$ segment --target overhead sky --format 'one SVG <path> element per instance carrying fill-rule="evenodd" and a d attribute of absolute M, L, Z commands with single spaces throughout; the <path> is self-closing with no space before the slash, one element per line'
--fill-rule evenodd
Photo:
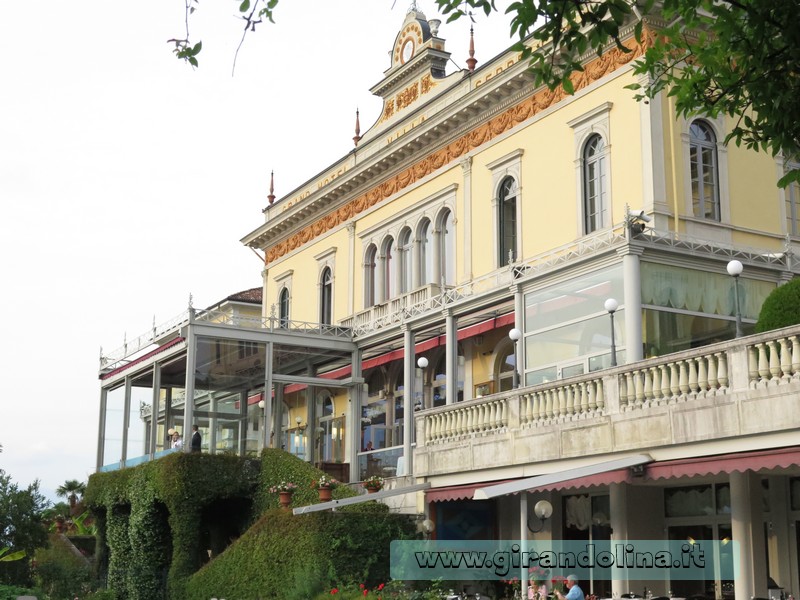
<path fill-rule="evenodd" d="M 275 194 L 279 199 L 351 150 L 356 108 L 360 108 L 362 134 L 377 120 L 382 102 L 368 92 L 390 66 L 389 52 L 411 2 L 404 0 L 280 0 L 274 24 L 261 24 L 244 42 L 232 77 L 233 59 L 243 28 L 234 0 L 203 1 L 190 20 L 191 40 L 204 42 L 197 70 L 174 58 L 167 40 L 185 36 L 182 0 L 138 0 L 134 3 L 75 0 L 32 5 L 29 0 L 4 0 L 0 6 L 0 324 L 0 445 L 0 468 L 23 486 L 39 478 L 43 492 L 55 501 L 54 490 L 70 478 L 86 481 L 95 468 L 99 399 L 98 362 L 101 346 L 107 352 L 187 309 L 190 293 L 195 307 L 204 308 L 233 293 L 261 285 L 262 262 L 238 241 L 263 222 L 271 170 L 275 171 Z M 476 16 L 476 56 L 480 66 L 509 45 L 507 18 Z M 453 58 L 448 73 L 466 65 L 470 23 L 464 19 L 440 28 Z M 436 15 L 434 0 L 416 2 L 429 19 Z"/>

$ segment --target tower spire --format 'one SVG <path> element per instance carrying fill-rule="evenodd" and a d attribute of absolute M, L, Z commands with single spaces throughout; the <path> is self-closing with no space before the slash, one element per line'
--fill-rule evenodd
<path fill-rule="evenodd" d="M 470 29 L 469 57 L 466 61 L 468 68 L 470 73 L 474 72 L 478 60 L 474 58 L 475 53 L 474 40 L 474 34 L 473 27 L 471 24 Z"/>
<path fill-rule="evenodd" d="M 357 107 L 356 114 L 355 135 L 353 138 L 354 144 L 356 147 L 361 139 L 360 132 L 360 128 L 359 111 Z"/>
<path fill-rule="evenodd" d="M 268 196 L 269 205 L 273 204 L 275 200 L 274 189 L 274 171 L 275 170 L 271 171 L 270 186 L 270 193 Z"/>

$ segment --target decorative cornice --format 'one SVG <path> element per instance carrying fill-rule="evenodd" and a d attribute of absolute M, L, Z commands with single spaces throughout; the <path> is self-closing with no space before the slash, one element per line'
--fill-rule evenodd
<path fill-rule="evenodd" d="M 562 100 L 568 95 L 560 86 L 554 90 L 544 89 L 526 99 L 436 151 L 387 180 L 301 230 L 287 239 L 269 248 L 266 253 L 267 263 L 274 261 L 330 230 L 348 221 L 360 213 L 406 188 L 447 164 L 458 159 L 473 150 Z M 642 37 L 642 44 L 630 39 L 626 45 L 631 52 L 624 52 L 615 48 L 586 65 L 583 71 L 574 73 L 571 79 L 576 92 L 586 87 L 622 66 L 643 55 L 651 36 L 646 32 Z"/>

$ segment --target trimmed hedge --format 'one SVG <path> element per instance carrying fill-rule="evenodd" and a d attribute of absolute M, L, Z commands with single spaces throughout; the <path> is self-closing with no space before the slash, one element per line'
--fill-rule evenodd
<path fill-rule="evenodd" d="M 185 590 L 185 600 L 207 600 L 212 597 L 240 600 L 297 600 L 311 598 L 333 586 L 348 582 L 362 582 L 369 586 L 388 581 L 389 572 L 389 544 L 394 539 L 408 539 L 414 537 L 414 529 L 408 517 L 384 512 L 318 512 L 295 516 L 288 510 L 275 509 L 267 512 L 253 528 L 217 559 L 192 576 Z"/>
<path fill-rule="evenodd" d="M 162 600 L 166 583 L 168 599 L 208 599 L 216 593 L 227 598 L 298 598 L 311 597 L 330 584 L 351 581 L 385 581 L 388 577 L 389 540 L 413 537 L 413 527 L 407 517 L 388 514 L 388 507 L 374 502 L 343 508 L 336 513 L 315 513 L 293 517 L 290 512 L 278 509 L 278 495 L 268 491 L 272 485 L 289 480 L 299 486 L 292 501 L 295 506 L 319 502 L 318 493 L 311 485 L 323 473 L 305 462 L 281 450 L 266 449 L 260 461 L 228 455 L 177 453 L 136 467 L 108 473 L 92 474 L 83 500 L 95 516 L 98 529 L 97 561 L 101 569 L 107 569 L 108 585 L 116 600 Z M 344 485 L 333 489 L 333 498 L 354 497 L 358 493 Z M 199 572 L 201 565 L 209 560 L 209 548 L 214 560 Z"/>
<path fill-rule="evenodd" d="M 800 323 L 800 278 L 796 278 L 774 289 L 764 301 L 754 330 L 759 333 L 790 326 Z"/>

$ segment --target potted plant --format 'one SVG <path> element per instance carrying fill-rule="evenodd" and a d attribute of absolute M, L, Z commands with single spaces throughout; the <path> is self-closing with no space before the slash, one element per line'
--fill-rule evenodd
<path fill-rule="evenodd" d="M 281 507 L 286 508 L 290 506 L 292 500 L 292 496 L 297 487 L 292 481 L 282 481 L 281 482 L 271 487 L 270 492 L 279 494 L 279 499 Z"/>
<path fill-rule="evenodd" d="M 311 487 L 318 490 L 319 496 L 321 502 L 330 501 L 331 499 L 332 490 L 339 482 L 335 479 L 324 473 L 319 479 L 312 481 Z"/>
<path fill-rule="evenodd" d="M 377 475 L 372 475 L 362 482 L 362 486 L 367 489 L 368 493 L 375 493 L 381 490 L 384 486 L 385 482 L 383 478 Z"/>

